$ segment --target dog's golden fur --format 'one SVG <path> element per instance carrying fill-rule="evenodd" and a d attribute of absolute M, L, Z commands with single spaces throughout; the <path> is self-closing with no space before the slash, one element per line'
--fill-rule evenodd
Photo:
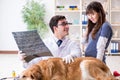
<path fill-rule="evenodd" d="M 69 64 L 65 64 L 62 60 L 61 58 L 51 58 L 47 60 L 40 61 L 40 62 L 30 67 L 21 73 L 23 74 L 20 75 L 21 80 L 115 80 L 110 71 L 108 67 L 101 61 L 97 59 L 89 57 L 85 57 L 81 58 L 76 58 L 73 62 Z"/>

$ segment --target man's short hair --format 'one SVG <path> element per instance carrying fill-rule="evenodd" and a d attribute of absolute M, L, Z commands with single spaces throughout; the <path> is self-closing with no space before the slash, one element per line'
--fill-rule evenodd
<path fill-rule="evenodd" d="M 49 25 L 53 33 L 54 33 L 53 27 L 56 26 L 57 26 L 59 20 L 67 19 L 66 18 L 66 17 L 62 15 L 56 15 L 52 17 L 49 23 Z"/>

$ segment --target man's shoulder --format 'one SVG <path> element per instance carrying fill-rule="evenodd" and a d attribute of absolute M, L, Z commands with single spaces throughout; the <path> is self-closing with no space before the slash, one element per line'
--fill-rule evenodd
<path fill-rule="evenodd" d="M 78 42 L 69 38 L 67 38 L 66 37 L 65 42 L 72 45 L 74 44 L 75 45 L 80 44 Z"/>
<path fill-rule="evenodd" d="M 51 44 L 54 40 L 52 38 L 48 37 L 49 38 L 46 38 L 43 40 L 45 44 Z"/>

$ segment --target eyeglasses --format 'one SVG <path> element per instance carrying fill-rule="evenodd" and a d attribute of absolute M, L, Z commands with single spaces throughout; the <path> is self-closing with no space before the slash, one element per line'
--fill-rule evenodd
<path fill-rule="evenodd" d="M 72 23 L 65 22 L 61 22 L 63 23 L 57 25 L 57 26 L 61 26 L 72 25 Z"/>

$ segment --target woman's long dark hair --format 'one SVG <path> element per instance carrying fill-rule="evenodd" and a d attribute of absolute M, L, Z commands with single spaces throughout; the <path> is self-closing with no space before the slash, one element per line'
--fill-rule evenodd
<path fill-rule="evenodd" d="M 106 16 L 105 12 L 101 3 L 96 1 L 91 2 L 87 7 L 86 10 L 86 15 L 89 14 L 93 13 L 93 11 L 97 12 L 99 17 L 97 22 L 95 23 L 94 23 L 88 19 L 88 27 L 87 25 L 88 29 L 87 35 L 87 39 L 88 41 L 89 34 L 92 33 L 92 38 L 95 39 L 95 36 L 98 31 L 102 25 L 106 20 Z"/>

